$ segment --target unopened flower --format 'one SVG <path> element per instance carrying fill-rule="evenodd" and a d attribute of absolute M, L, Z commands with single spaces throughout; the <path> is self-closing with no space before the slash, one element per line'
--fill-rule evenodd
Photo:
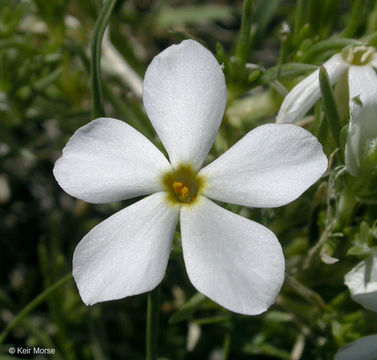
<path fill-rule="evenodd" d="M 377 335 L 371 335 L 369 336 L 363 337 L 351 343 L 344 346 L 337 352 L 335 356 L 335 360 L 377 360 Z"/>
<path fill-rule="evenodd" d="M 73 260 L 73 274 L 83 301 L 88 304 L 135 295 L 151 290 L 161 282 L 166 269 L 174 233 L 179 217 L 184 259 L 189 279 L 199 291 L 229 310 L 246 314 L 258 314 L 266 310 L 275 300 L 284 280 L 284 259 L 281 247 L 275 235 L 261 225 L 224 209 L 211 200 L 223 201 L 253 207 L 271 207 L 280 206 L 295 200 L 326 171 L 327 160 L 318 141 L 307 131 L 294 125 L 267 124 L 251 131 L 218 159 L 201 169 L 202 164 L 217 134 L 226 105 L 226 85 L 221 68 L 211 53 L 195 41 L 187 40 L 178 45 L 173 45 L 154 58 L 145 75 L 143 99 L 147 114 L 169 156 L 170 163 L 159 150 L 141 134 L 122 121 L 108 118 L 97 119 L 77 130 L 68 142 L 54 168 L 54 175 L 63 189 L 71 195 L 91 203 L 103 203 L 122 200 L 143 195 L 150 195 L 115 214 L 95 227 L 84 237 L 75 250 Z"/>
<path fill-rule="evenodd" d="M 330 83 L 334 84 L 345 74 L 347 75 L 348 83 L 350 89 L 349 100 L 358 95 L 357 92 L 352 93 L 351 88 L 363 92 L 363 101 L 375 97 L 375 91 L 371 91 L 377 87 L 377 76 L 372 68 L 377 68 L 377 54 L 374 47 L 360 46 L 354 47 L 347 47 L 340 53 L 333 56 L 323 65 L 328 72 Z M 284 99 L 276 118 L 276 123 L 295 123 L 305 115 L 321 96 L 319 80 L 319 70 L 316 70 L 293 88 Z"/>
<path fill-rule="evenodd" d="M 372 249 L 372 254 L 366 259 L 362 261 L 357 265 L 349 272 L 345 275 L 345 283 L 348 287 L 351 293 L 352 299 L 362 305 L 367 309 L 377 312 L 377 253 L 376 249 Z"/>

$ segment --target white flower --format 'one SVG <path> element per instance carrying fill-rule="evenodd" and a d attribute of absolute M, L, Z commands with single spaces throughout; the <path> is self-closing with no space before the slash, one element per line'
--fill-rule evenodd
<path fill-rule="evenodd" d="M 350 104 L 350 119 L 345 150 L 345 163 L 350 174 L 354 176 L 358 175 L 358 170 L 365 159 L 376 151 L 377 147 L 377 82 L 370 81 L 371 78 L 376 77 L 374 70 L 370 67 L 366 69 L 355 68 L 352 73 L 357 76 L 358 82 L 354 81 L 349 83 L 349 89 L 351 101 Z M 374 162 L 371 167 L 375 167 Z"/>
<path fill-rule="evenodd" d="M 367 309 L 377 312 L 377 252 L 374 250 L 370 256 L 366 259 L 362 261 L 357 265 L 351 271 L 346 274 L 345 278 L 345 282 L 349 289 L 350 290 L 352 299 L 362 305 Z"/>
<path fill-rule="evenodd" d="M 91 203 L 103 203 L 122 200 L 142 195 L 150 195 L 120 211 L 92 229 L 77 246 L 73 259 L 73 274 L 83 300 L 87 304 L 122 298 L 151 290 L 160 283 L 165 273 L 175 229 L 179 217 L 184 259 L 189 279 L 199 291 L 229 310 L 245 314 L 258 314 L 266 310 L 275 300 L 284 280 L 284 258 L 280 244 L 272 232 L 261 225 L 224 209 L 209 199 L 254 207 L 274 207 L 289 203 L 299 196 L 320 177 L 327 167 L 327 160 L 318 141 L 307 131 L 294 125 L 269 124 L 255 128 L 219 158 L 200 170 L 219 128 L 226 104 L 226 85 L 221 68 L 211 53 L 195 41 L 187 40 L 178 45 L 171 46 L 154 58 L 145 75 L 143 99 L 146 111 L 169 156 L 170 163 L 156 147 L 143 136 L 124 122 L 108 118 L 97 119 L 77 130 L 68 142 L 54 168 L 54 174 L 61 187 L 71 195 Z"/>
<path fill-rule="evenodd" d="M 377 54 L 374 47 L 358 46 L 356 47 L 347 47 L 339 54 L 334 55 L 323 65 L 327 70 L 331 84 L 335 84 L 340 78 L 344 74 L 348 72 L 349 97 L 350 101 L 356 96 L 363 94 L 362 101 L 368 101 L 376 96 L 377 76 L 372 68 L 377 66 Z M 293 88 L 284 99 L 277 116 L 276 123 L 294 123 L 301 119 L 310 109 L 321 96 L 319 81 L 319 70 L 316 70 Z"/>
<path fill-rule="evenodd" d="M 367 336 L 359 339 L 351 343 L 344 346 L 337 352 L 335 356 L 335 360 L 377 360 L 377 335 L 370 335 L 372 336 Z"/>

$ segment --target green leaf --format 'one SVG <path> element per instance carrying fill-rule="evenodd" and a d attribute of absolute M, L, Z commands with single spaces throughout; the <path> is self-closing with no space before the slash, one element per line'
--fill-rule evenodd
<path fill-rule="evenodd" d="M 262 84 L 267 84 L 273 81 L 283 78 L 292 76 L 296 76 L 305 74 L 309 72 L 315 71 L 318 67 L 314 65 L 299 63 L 286 63 L 288 64 L 278 65 L 270 68 L 263 73 L 260 80 Z"/>
<path fill-rule="evenodd" d="M 348 133 L 348 129 L 349 125 L 347 124 L 342 127 L 340 134 L 340 152 L 342 156 L 343 159 L 344 157 L 344 153 L 347 139 Z"/>
<path fill-rule="evenodd" d="M 360 226 L 360 230 L 356 235 L 355 233 L 355 238 L 353 239 L 352 244 L 353 246 L 348 250 L 347 255 L 364 256 L 369 254 L 371 250 L 371 249 L 369 245 L 369 240 L 372 233 L 372 231 L 369 226 L 365 221 L 363 221 Z"/>
<path fill-rule="evenodd" d="M 97 118 L 105 115 L 103 103 L 103 96 L 101 76 L 100 68 L 101 54 L 101 48 L 103 35 L 109 21 L 111 14 L 116 3 L 116 0 L 107 0 L 102 9 L 99 15 L 95 24 L 93 37 L 91 44 L 91 57 L 90 61 L 91 79 L 91 87 L 93 100 L 92 107 L 92 117 Z"/>
<path fill-rule="evenodd" d="M 181 26 L 184 24 L 193 24 L 208 23 L 216 21 L 228 21 L 232 20 L 233 16 L 231 7 L 227 6 L 212 4 L 207 4 L 205 5 L 191 5 L 176 7 L 165 7 L 158 15 L 156 19 L 156 25 L 161 28 L 167 28 L 177 26 Z"/>
<path fill-rule="evenodd" d="M 267 358 L 273 357 L 277 359 L 288 360 L 292 359 L 291 358 L 291 354 L 284 350 L 282 350 L 270 344 L 266 343 L 261 343 L 263 344 L 248 344 L 244 346 L 243 350 L 246 354 L 259 355 L 264 355 L 269 357 Z"/>
<path fill-rule="evenodd" d="M 210 317 L 198 319 L 193 320 L 193 324 L 194 323 L 198 325 L 205 325 L 214 324 L 225 323 L 229 323 L 231 317 L 229 315 L 227 316 L 220 316 Z"/>
<path fill-rule="evenodd" d="M 45 299 L 69 280 L 72 279 L 72 275 L 73 274 L 69 273 L 41 293 L 22 309 L 0 334 L 0 344 L 2 344 L 10 332 L 33 310 L 45 300 Z"/>
<path fill-rule="evenodd" d="M 328 239 L 321 248 L 320 251 L 320 260 L 326 264 L 334 264 L 338 262 L 339 260 L 340 259 L 333 256 L 336 251 L 339 244 L 339 238 L 337 238 L 333 237 Z"/>
<path fill-rule="evenodd" d="M 251 37 L 252 17 L 253 9 L 252 11 L 253 4 L 252 0 L 244 0 L 243 5 L 242 18 L 241 27 L 237 43 L 236 52 L 236 57 L 238 58 L 242 65 L 244 65 L 248 59 L 251 42 Z"/>
<path fill-rule="evenodd" d="M 256 27 L 256 31 L 253 37 L 252 42 L 252 47 L 254 47 L 255 43 L 260 40 L 263 36 L 269 23 L 274 15 L 281 0 L 271 0 L 267 1 L 263 0 L 260 0 L 256 8 L 254 16 L 252 18 L 254 23 Z"/>
<path fill-rule="evenodd" d="M 158 348 L 158 341 L 159 319 L 159 313 L 160 293 L 161 289 L 160 285 L 148 293 L 147 319 L 146 340 L 146 360 L 157 360 Z"/>
<path fill-rule="evenodd" d="M 229 61 L 224 48 L 221 43 L 217 42 L 216 47 L 216 52 L 217 56 L 216 56 L 218 61 L 220 65 L 223 64 L 225 69 L 223 70 L 227 70 L 229 66 Z"/>
<path fill-rule="evenodd" d="M 58 79 L 62 72 L 62 68 L 59 68 L 54 71 L 46 76 L 36 81 L 32 86 L 36 91 L 42 91 L 48 86 L 52 84 Z"/>
<path fill-rule="evenodd" d="M 250 83 L 250 84 L 258 80 L 262 73 L 260 70 L 254 70 L 256 71 L 252 71 L 248 76 L 248 83 Z"/>
<path fill-rule="evenodd" d="M 328 123 L 330 128 L 337 147 L 341 146 L 340 145 L 340 137 L 341 127 L 339 111 L 338 110 L 335 97 L 326 69 L 322 66 L 319 72 L 319 79 L 322 96 L 323 105 L 324 109 L 325 119 Z"/>
<path fill-rule="evenodd" d="M 377 239 L 377 227 L 374 227 L 372 231 L 372 234 L 375 239 Z"/>
<path fill-rule="evenodd" d="M 349 45 L 362 45 L 363 43 L 359 40 L 343 38 L 332 38 L 330 39 L 324 40 L 312 46 L 311 46 L 310 50 L 306 53 L 301 60 L 302 62 L 309 63 L 313 61 L 316 57 L 329 51 L 333 51 L 340 50 Z"/>
<path fill-rule="evenodd" d="M 327 137 L 327 124 L 324 120 L 323 118 L 323 114 L 321 104 L 319 101 L 315 104 L 314 109 L 313 132 L 314 134 L 318 139 L 321 144 L 324 145 L 326 141 Z"/>
<path fill-rule="evenodd" d="M 194 40 L 198 42 L 202 42 L 197 38 L 188 32 L 174 29 L 169 29 L 168 32 L 173 35 L 178 40 L 176 41 L 181 41 L 189 39 Z"/>
<path fill-rule="evenodd" d="M 348 250 L 347 255 L 360 256 L 368 255 L 370 251 L 370 248 L 364 245 L 359 244 L 352 247 Z"/>
<path fill-rule="evenodd" d="M 169 322 L 171 324 L 173 324 L 189 319 L 194 312 L 198 310 L 203 303 L 207 301 L 207 298 L 203 295 L 200 293 L 198 293 L 191 297 L 187 303 L 185 303 L 181 309 L 170 317 Z"/>
<path fill-rule="evenodd" d="M 306 24 L 302 26 L 302 27 L 299 31 L 297 35 L 295 40 L 295 44 L 297 44 L 297 46 L 300 46 L 301 42 L 302 42 L 310 36 L 311 29 L 310 24 L 306 23 Z"/>
<path fill-rule="evenodd" d="M 298 0 L 297 2 L 295 16 L 294 32 L 294 36 L 296 41 L 300 38 L 300 34 L 304 25 L 307 21 L 308 1 L 306 0 Z"/>
<path fill-rule="evenodd" d="M 367 6 L 368 1 L 362 0 L 355 0 L 352 9 L 351 16 L 344 31 L 342 35 L 345 37 L 350 37 L 354 36 L 356 32 L 362 23 L 365 22 L 365 17 L 362 15 L 364 11 L 366 4 Z"/>
<path fill-rule="evenodd" d="M 278 311 L 270 310 L 272 311 L 268 311 L 265 316 L 265 320 L 268 321 L 280 323 L 283 322 L 290 322 L 294 320 L 294 316 L 290 313 L 282 312 L 283 311 Z"/>
<path fill-rule="evenodd" d="M 308 62 L 302 60 L 305 54 L 307 54 L 313 46 L 313 40 L 309 38 L 305 38 L 300 44 L 300 45 L 293 60 L 295 62 Z"/>
<path fill-rule="evenodd" d="M 377 31 L 376 31 L 372 33 L 364 36 L 360 38 L 360 40 L 368 44 L 368 45 L 376 47 L 377 45 Z M 376 13 L 377 15 L 377 10 Z"/>

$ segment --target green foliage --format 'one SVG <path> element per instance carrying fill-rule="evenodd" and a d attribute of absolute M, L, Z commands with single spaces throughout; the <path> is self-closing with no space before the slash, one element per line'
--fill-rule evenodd
<path fill-rule="evenodd" d="M 339 141 L 341 130 L 340 118 L 339 111 L 337 106 L 335 97 L 326 69 L 322 66 L 319 72 L 319 80 L 320 86 L 323 102 L 324 113 L 325 119 L 328 123 L 328 125 L 331 130 L 336 146 L 340 145 Z"/>
<path fill-rule="evenodd" d="M 350 255 L 362 256 L 369 255 L 371 252 L 371 246 L 370 248 L 371 240 L 371 236 L 375 235 L 370 228 L 368 224 L 364 221 L 363 221 L 360 226 L 360 232 L 356 233 L 353 241 L 352 242 L 352 247 L 348 250 L 347 254 Z"/>
<path fill-rule="evenodd" d="M 232 20 L 233 16 L 231 7 L 213 4 L 205 4 L 201 5 L 192 5 L 176 7 L 164 7 L 163 11 L 159 12 L 156 22 L 156 26 L 163 28 L 167 28 L 188 25 L 196 25 L 205 24 L 209 22 L 219 21 L 228 22 Z"/>
<path fill-rule="evenodd" d="M 317 66 L 309 64 L 293 63 L 287 63 L 285 64 L 277 65 L 272 67 L 265 71 L 261 77 L 261 84 L 268 84 L 273 81 L 282 79 L 293 76 L 304 75 L 317 69 Z"/>

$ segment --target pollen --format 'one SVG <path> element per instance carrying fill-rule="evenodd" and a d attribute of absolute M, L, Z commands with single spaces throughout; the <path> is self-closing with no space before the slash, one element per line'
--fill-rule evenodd
<path fill-rule="evenodd" d="M 162 182 L 167 193 L 169 202 L 177 204 L 190 204 L 194 202 L 202 190 L 204 182 L 202 178 L 196 174 L 196 173 L 190 165 L 181 165 L 172 171 L 163 175 Z"/>

